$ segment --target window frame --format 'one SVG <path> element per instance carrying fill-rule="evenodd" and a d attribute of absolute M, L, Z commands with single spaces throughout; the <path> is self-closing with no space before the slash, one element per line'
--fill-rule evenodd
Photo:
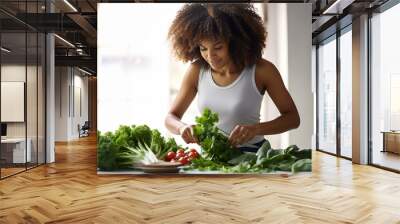
<path fill-rule="evenodd" d="M 0 181 L 46 164 L 47 164 L 47 93 L 47 76 L 48 72 L 47 65 L 47 32 L 39 30 L 20 20 L 4 9 L 1 9 L 1 12 L 9 16 L 13 19 L 22 24 L 25 29 L 13 32 L 2 31 L 0 28 L 0 46 L 2 39 L 2 35 L 6 33 L 20 33 L 26 36 L 24 42 L 25 48 L 24 50 L 25 54 L 24 58 L 25 62 L 25 72 L 24 115 L 24 126 L 25 134 L 24 138 L 25 142 L 25 165 L 22 170 L 4 176 L 2 172 L 2 167 L 0 167 Z M 36 139 L 37 142 L 36 147 L 36 161 L 28 166 L 27 158 L 28 126 L 27 95 L 28 96 L 27 90 L 28 78 L 27 80 L 28 72 L 28 34 L 34 34 L 36 37 L 36 57 L 35 64 L 36 68 L 35 72 L 36 78 L 36 90 L 34 94 L 36 97 L 36 136 L 32 137 Z M 43 162 L 39 162 L 39 112 L 38 114 L 39 106 L 39 83 L 38 79 L 39 73 L 38 66 L 39 68 L 39 34 L 43 34 L 41 40 L 43 49 L 41 49 L 44 54 L 42 56 L 44 61 L 41 73 L 44 91 L 43 92 L 42 107 L 44 115 L 42 121 L 44 126 L 43 135 L 43 142 L 42 149 L 43 155 L 41 155 Z M 1 70 L 3 60 L 0 53 L 0 82 L 1 80 Z M 40 11 L 38 7 L 39 2 L 38 0 L 33 3 L 36 3 L 36 12 Z M 25 3 L 25 20 L 27 20 L 27 6 Z M 1 157 L 1 143 L 0 145 L 0 159 Z M 48 7 L 45 8 L 46 12 L 48 11 Z"/>
<path fill-rule="evenodd" d="M 373 163 L 373 144 L 372 121 L 372 93 L 373 95 L 372 86 L 372 53 L 373 55 L 372 48 L 372 20 L 374 16 L 373 14 L 381 14 L 395 6 L 399 4 L 400 0 L 389 0 L 381 5 L 368 11 L 367 10 L 368 16 L 368 34 L 367 38 L 368 42 L 368 52 L 367 57 L 368 65 L 367 72 L 368 88 L 367 105 L 368 109 L 367 114 L 368 123 L 367 127 L 368 137 L 367 136 L 368 142 L 368 165 L 385 170 L 397 173 L 400 173 L 400 170 L 392 168 L 386 166 Z"/>
<path fill-rule="evenodd" d="M 352 23 L 348 21 L 350 17 L 346 17 L 342 19 L 346 21 L 341 23 L 347 23 L 341 28 L 336 30 L 336 32 L 330 35 L 325 38 L 318 41 L 316 45 L 316 74 L 315 72 L 316 78 L 316 112 L 315 110 L 316 116 L 316 151 L 322 152 L 331 155 L 348 160 L 352 161 L 352 158 L 342 155 L 341 150 L 341 129 L 340 106 L 341 101 L 340 96 L 340 84 L 341 79 L 340 54 L 340 37 L 346 33 L 352 31 Z M 336 153 L 329 152 L 325 150 L 319 148 L 319 114 L 320 110 L 319 99 L 319 65 L 319 55 L 318 50 L 321 44 L 326 44 L 332 41 L 336 41 L 336 102 Z"/>

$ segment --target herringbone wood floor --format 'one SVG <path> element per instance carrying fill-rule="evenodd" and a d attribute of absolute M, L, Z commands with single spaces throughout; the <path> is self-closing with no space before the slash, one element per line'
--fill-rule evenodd
<path fill-rule="evenodd" d="M 372 167 L 355 165 L 348 161 L 318 152 L 313 154 L 313 173 L 308 175 L 297 175 L 286 178 L 267 176 L 262 177 L 246 176 L 224 177 L 170 177 L 96 176 L 96 151 L 95 138 L 92 137 L 68 144 L 58 144 L 56 148 L 57 163 L 40 167 L 7 179 L 0 181 L 0 223 L 152 223 L 271 223 L 370 223 L 375 224 L 400 223 L 400 175 Z"/>

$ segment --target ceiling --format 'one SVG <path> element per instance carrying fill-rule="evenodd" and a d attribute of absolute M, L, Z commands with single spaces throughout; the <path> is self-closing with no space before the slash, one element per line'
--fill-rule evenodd
<path fill-rule="evenodd" d="M 58 35 L 55 39 L 55 60 L 56 66 L 78 66 L 94 74 L 96 73 L 97 61 L 96 62 L 97 54 L 97 1 L 93 0 L 69 0 L 70 6 L 62 0 L 47 0 L 47 9 L 46 6 L 46 1 L 29 0 L 25 1 L 11 0 L 0 0 L 0 20 L 2 35 L 2 45 L 13 51 L 7 54 L 2 54 L 2 60 L 13 62 L 24 59 L 26 54 L 28 59 L 36 57 L 36 51 L 44 48 L 44 44 L 37 42 L 37 33 L 49 32 L 53 32 Z M 25 38 L 25 33 L 26 29 L 28 33 L 27 38 Z M 62 40 L 67 40 L 70 44 Z"/>

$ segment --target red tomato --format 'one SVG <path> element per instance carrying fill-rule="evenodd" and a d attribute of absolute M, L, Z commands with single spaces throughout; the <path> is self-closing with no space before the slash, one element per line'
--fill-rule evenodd
<path fill-rule="evenodd" d="M 196 151 L 192 151 L 188 154 L 188 158 L 189 157 L 193 159 L 198 157 L 198 153 Z"/>
<path fill-rule="evenodd" d="M 179 160 L 177 159 L 181 158 L 185 156 L 185 153 L 183 152 L 178 152 L 175 157 L 175 159 Z"/>
<path fill-rule="evenodd" d="M 168 153 L 166 157 L 166 160 L 169 161 L 172 159 L 174 159 L 176 157 L 176 153 L 172 151 L 168 152 Z"/>
<path fill-rule="evenodd" d="M 179 149 L 178 148 L 177 153 L 184 153 L 184 149 Z"/>
<path fill-rule="evenodd" d="M 189 163 L 188 158 L 184 157 L 180 157 L 182 158 L 179 158 L 179 162 L 184 165 L 188 164 Z"/>
<path fill-rule="evenodd" d="M 189 150 L 192 152 L 193 151 L 197 153 L 197 150 L 193 148 Z"/>

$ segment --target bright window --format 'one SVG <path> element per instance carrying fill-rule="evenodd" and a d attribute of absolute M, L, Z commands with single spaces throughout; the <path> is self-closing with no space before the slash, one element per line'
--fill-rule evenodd
<path fill-rule="evenodd" d="M 372 55 L 371 94 L 372 98 L 371 107 L 372 132 L 373 156 L 372 154 L 373 163 L 395 169 L 400 170 L 399 156 L 393 153 L 381 152 L 384 148 L 383 143 L 383 136 L 382 132 L 395 131 L 400 131 L 400 64 L 398 58 L 400 50 L 400 32 L 398 28 L 398 24 L 400 20 L 400 3 L 382 13 L 374 15 L 371 20 L 372 30 L 372 50 L 371 48 Z"/>
<path fill-rule="evenodd" d="M 324 43 L 319 46 L 318 51 L 318 67 L 319 65 L 318 74 L 318 111 L 319 115 L 318 130 L 318 145 L 319 149 L 332 153 L 336 153 L 336 41 L 335 37 L 332 37 L 331 40 Z"/>

